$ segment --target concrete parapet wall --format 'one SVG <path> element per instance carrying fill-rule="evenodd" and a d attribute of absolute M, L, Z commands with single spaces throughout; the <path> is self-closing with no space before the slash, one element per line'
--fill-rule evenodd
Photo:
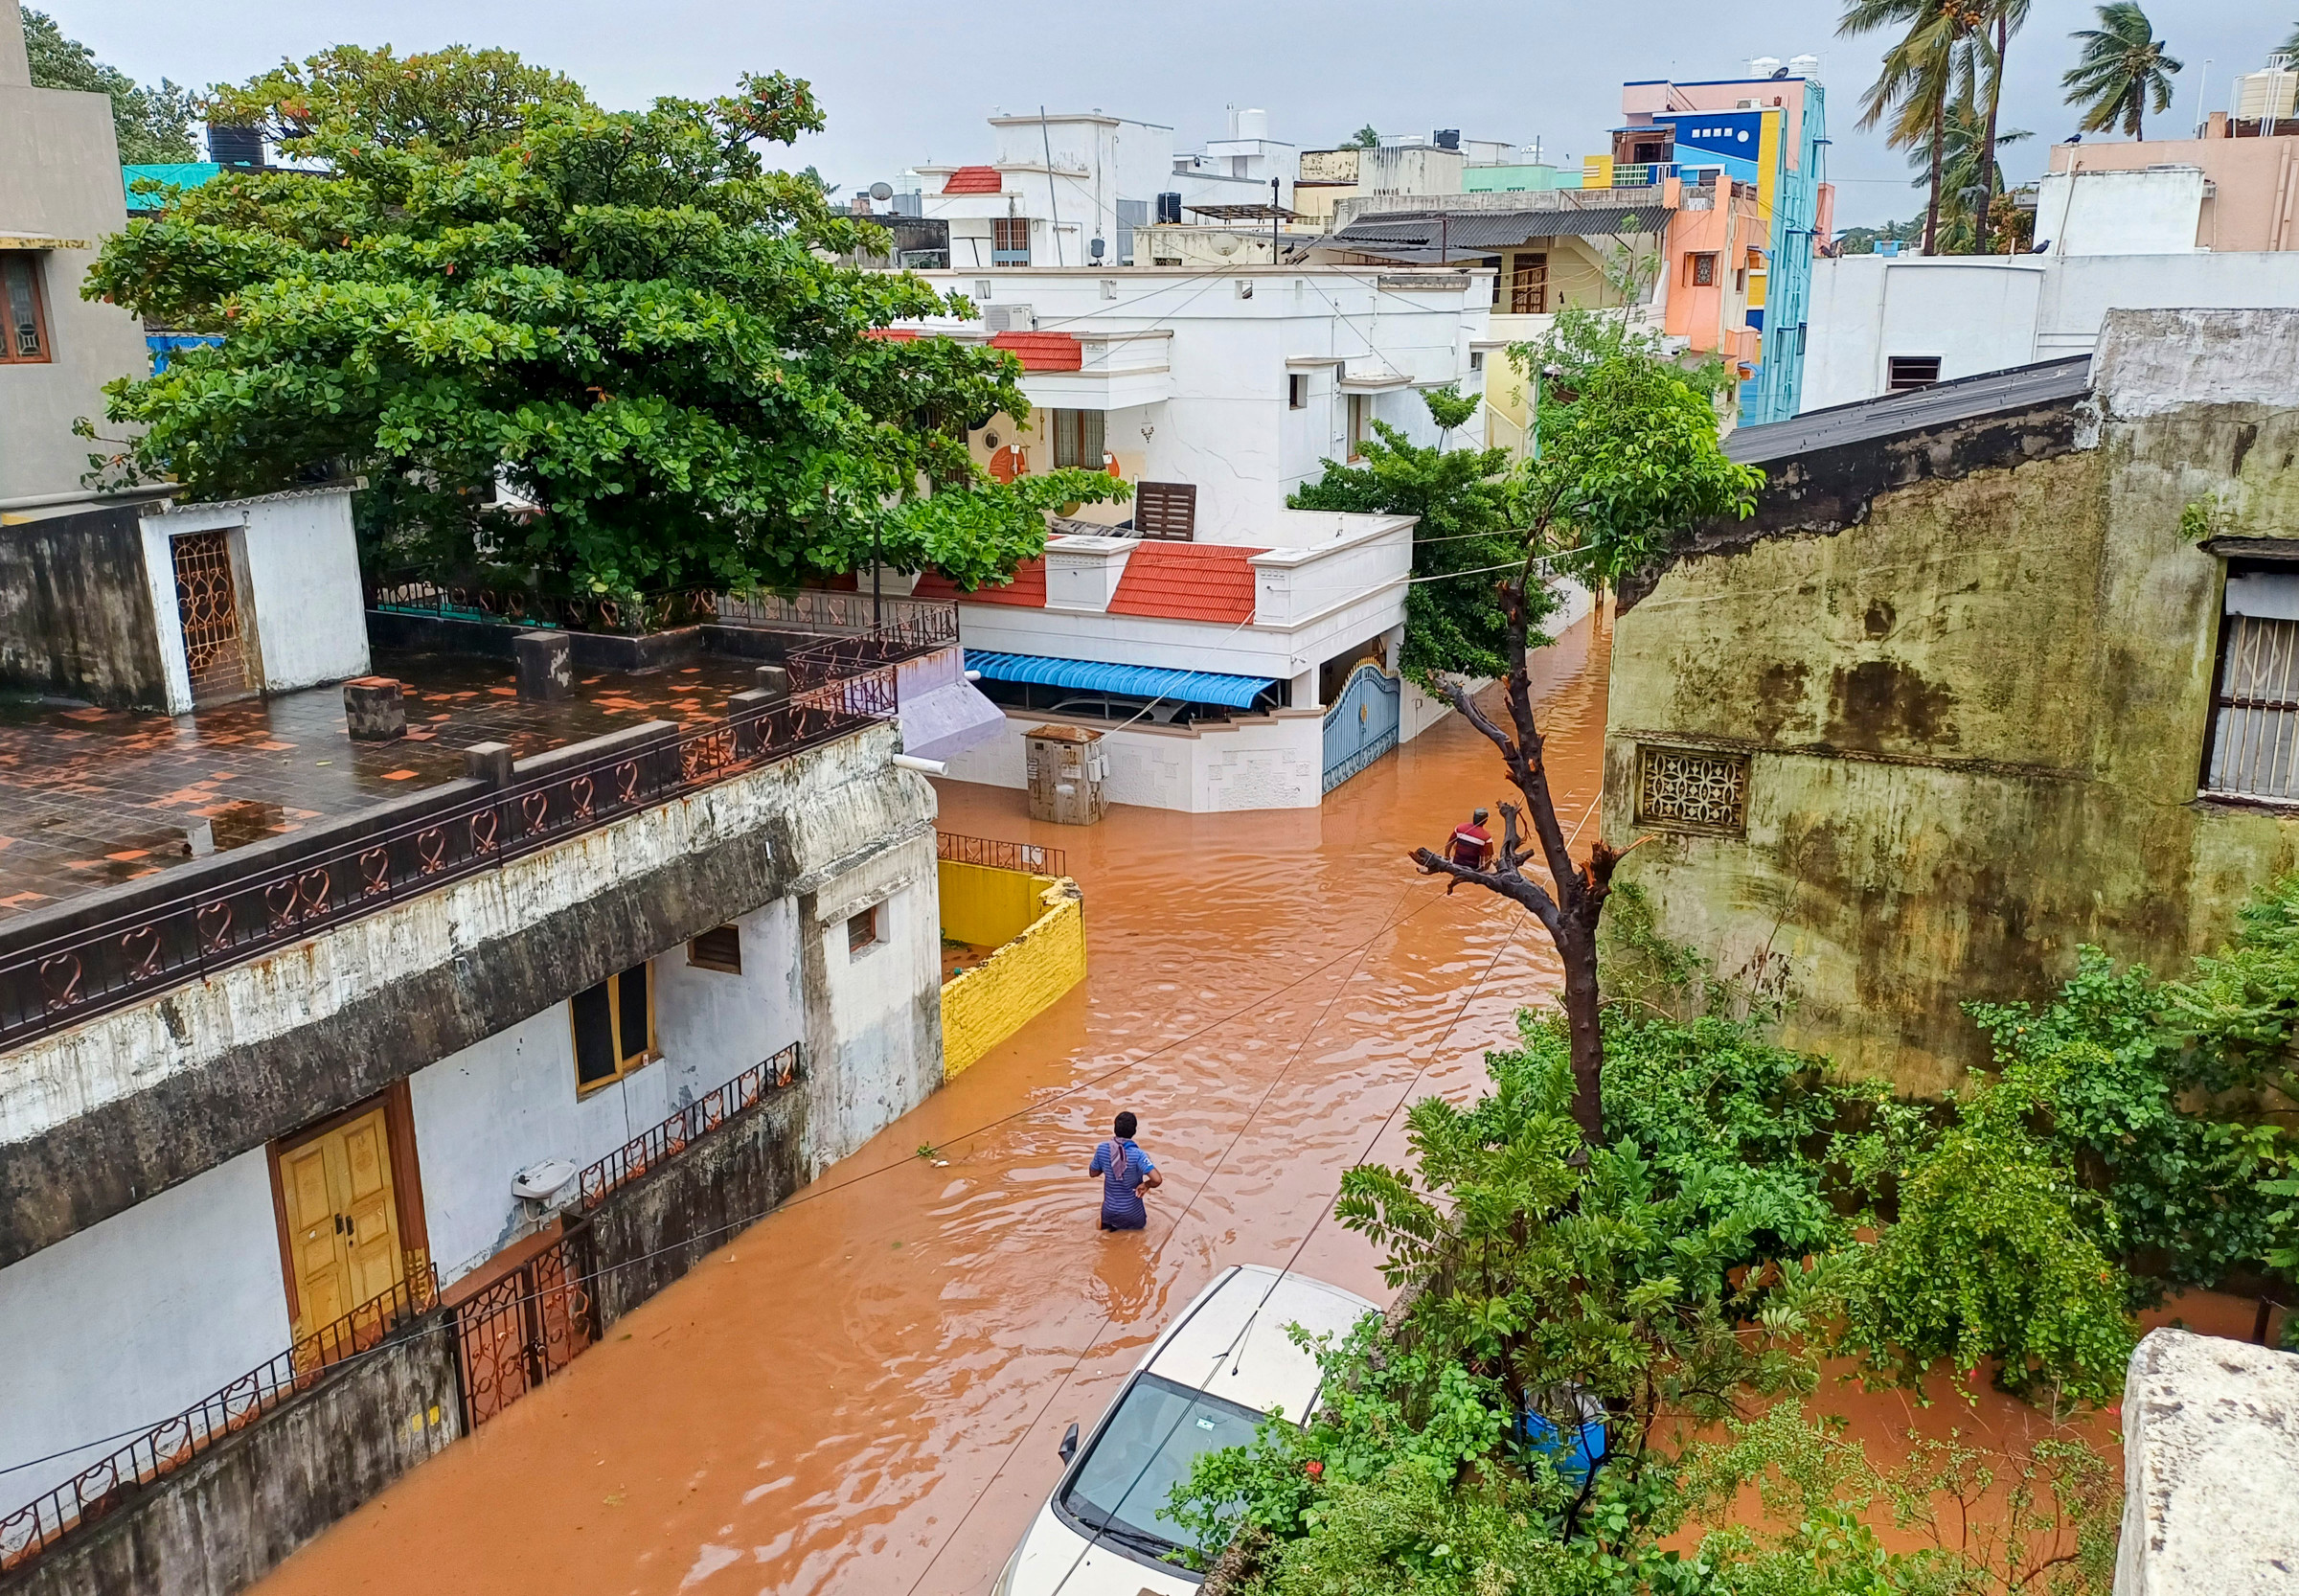
<path fill-rule="evenodd" d="M 135 1493 L 104 1517 L 0 1581 L 0 1591 L 13 1596 L 230 1596 L 258 1581 L 323 1530 L 459 1436 L 462 1426 L 453 1341 L 443 1314 L 418 1321 L 404 1335 L 357 1357 L 314 1389 L 285 1403 L 180 1470 Z"/>
<path fill-rule="evenodd" d="M 2115 1596 L 2281 1596 L 2299 1586 L 2299 1355 L 2162 1328 L 2143 1338 L 2130 1361 L 2122 1411 L 2127 1492 L 2114 1585 Z"/>
<path fill-rule="evenodd" d="M 1074 881 L 946 861 L 940 865 L 945 929 L 967 941 L 984 940 L 951 925 L 951 903 L 957 901 L 960 922 L 973 930 L 993 930 L 1014 919 L 1013 899 L 1026 891 L 1035 893 L 1037 916 L 1004 939 L 990 960 L 945 983 L 941 991 L 945 1080 L 953 1078 L 1058 1000 L 1084 977 L 1087 966 L 1081 893 Z"/>

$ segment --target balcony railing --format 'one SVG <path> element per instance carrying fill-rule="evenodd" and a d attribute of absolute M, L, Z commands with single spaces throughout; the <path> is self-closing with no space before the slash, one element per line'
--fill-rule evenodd
<path fill-rule="evenodd" d="M 1665 162 L 1638 163 L 1616 162 L 1613 166 L 1611 187 L 1618 189 L 1656 187 L 1666 178 L 1677 173 L 1677 164 Z"/>
<path fill-rule="evenodd" d="M 637 635 L 710 622 L 718 616 L 719 595 L 701 589 L 619 597 L 558 597 L 512 587 L 443 582 L 419 573 L 399 573 L 366 583 L 366 607 L 392 613 L 434 616 L 442 619 L 517 627 Z"/>
<path fill-rule="evenodd" d="M 1045 845 L 986 838 L 938 831 L 936 834 L 938 859 L 1054 877 L 1064 877 L 1068 875 L 1065 850 Z"/>
<path fill-rule="evenodd" d="M 884 606 L 877 624 L 856 634 L 832 636 L 787 653 L 785 663 L 795 691 L 816 688 L 880 667 L 906 661 L 956 644 L 959 639 L 958 613 L 954 604 L 895 600 Z"/>
<path fill-rule="evenodd" d="M 286 1400 L 318 1385 L 339 1364 L 380 1344 L 391 1334 L 438 1304 L 437 1279 L 428 1262 L 410 1253 L 401 1282 L 183 1411 L 160 1423 L 66 1482 L 0 1519 L 0 1571 L 18 1569 L 80 1527 L 94 1522 L 122 1505 L 134 1493 L 187 1466 L 220 1441 L 248 1427 Z"/>
<path fill-rule="evenodd" d="M 945 602 L 889 596 L 876 598 L 867 592 L 803 589 L 787 595 L 765 591 L 742 595 L 723 594 L 717 596 L 717 619 L 721 624 L 768 629 L 838 634 L 857 634 L 887 630 L 941 644 L 958 640 L 957 606 Z"/>
<path fill-rule="evenodd" d="M 587 1213 L 606 1197 L 728 1122 L 757 1107 L 770 1093 L 787 1087 L 802 1079 L 800 1044 L 793 1042 L 583 1170 L 579 1176 L 579 1204 Z"/>
<path fill-rule="evenodd" d="M 57 937 L 0 960 L 0 1047 L 45 1035 L 547 847 L 634 812 L 844 736 L 898 712 L 893 672 L 880 668 L 796 694 L 785 702 L 524 779 L 460 804 L 281 866 L 262 855 L 250 870 L 157 906 Z"/>

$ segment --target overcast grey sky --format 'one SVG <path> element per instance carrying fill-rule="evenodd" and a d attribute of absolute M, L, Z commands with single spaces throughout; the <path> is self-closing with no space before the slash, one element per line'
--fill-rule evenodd
<path fill-rule="evenodd" d="M 1110 7 L 1027 0 L 983 8 L 916 0 L 798 0 L 751 8 L 687 0 L 31 0 L 106 59 L 145 80 L 166 76 L 193 86 L 240 78 L 335 42 L 391 43 L 403 51 L 458 42 L 503 45 L 573 75 L 607 106 L 636 106 L 660 94 L 706 96 L 728 88 L 739 71 L 781 69 L 812 80 L 830 118 L 826 133 L 803 141 L 792 159 L 848 186 L 888 178 L 917 161 L 986 159 L 994 109 L 1091 108 L 1174 125 L 1179 148 L 1221 135 L 1228 104 L 1266 107 L 1275 136 L 1309 148 L 1334 143 L 1368 121 L 1386 133 L 1460 126 L 1468 137 L 1543 142 L 1551 158 L 1604 149 L 1624 80 L 1736 77 L 1751 56 L 1823 57 L 1840 226 L 1907 217 L 1922 206 L 1900 155 L 1852 126 L 1880 46 L 1833 36 L 1838 0 L 1779 0 L 1735 10 L 1687 1 L 1444 9 L 1390 3 L 1198 0 Z M 2223 109 L 2234 74 L 2253 69 L 2291 30 L 2299 0 L 2145 0 L 2171 53 L 2186 61 L 2163 132 L 2192 125 L 2206 57 L 2214 58 L 2202 97 Z M 2074 130 L 2057 82 L 2077 50 L 2066 35 L 2093 19 L 2086 0 L 2037 0 L 2013 47 L 2004 120 L 2037 136 L 2006 152 L 2007 171 L 2023 181 L 2043 170 L 2043 146 Z"/>

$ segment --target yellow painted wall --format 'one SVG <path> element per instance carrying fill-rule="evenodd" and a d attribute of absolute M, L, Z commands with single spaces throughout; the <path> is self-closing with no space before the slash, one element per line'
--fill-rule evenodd
<path fill-rule="evenodd" d="M 945 982 L 942 990 L 945 1081 L 956 1076 L 1063 995 L 1086 974 L 1086 955 L 1081 893 L 1073 880 L 945 860 L 939 863 L 942 929 L 949 938 L 997 948 L 987 962 Z"/>

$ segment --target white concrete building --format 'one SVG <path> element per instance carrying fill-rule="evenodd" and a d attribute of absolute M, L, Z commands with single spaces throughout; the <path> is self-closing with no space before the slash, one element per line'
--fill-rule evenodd
<path fill-rule="evenodd" d="M 2199 167 L 2174 165 L 2150 170 L 2054 171 L 2042 179 L 2035 233 L 2043 253 L 2014 256 L 1847 256 L 1814 261 L 1802 409 L 1808 412 L 1874 398 L 1885 393 L 2092 351 L 2109 309 L 2299 308 L 2299 251 L 2217 252 L 2196 242 L 2213 193 Z"/>
<path fill-rule="evenodd" d="M 1172 127 L 1092 112 L 991 116 L 992 154 L 988 163 L 955 165 L 927 162 L 911 169 L 920 182 L 922 215 L 949 224 L 952 267 L 1116 265 L 1132 262 L 1132 230 L 1152 221 L 1156 196 L 1172 188 Z"/>
<path fill-rule="evenodd" d="M 1411 519 L 1288 511 L 1286 498 L 1387 422 L 1422 445 L 1440 442 L 1421 395 L 1431 388 L 1475 388 L 1491 299 L 1490 270 L 1253 266 L 1097 273 L 1044 269 L 924 274 L 938 286 L 968 294 L 986 321 L 923 323 L 896 333 L 990 340 L 1022 358 L 1030 416 L 995 416 L 970 439 L 978 460 L 999 477 L 1074 466 L 1107 470 L 1136 486 L 1129 503 L 1081 506 L 1009 586 L 967 595 L 930 576 L 917 591 L 958 602 L 968 664 L 1009 714 L 1011 734 L 951 762 L 956 778 L 1023 786 L 1023 732 L 1052 719 L 1104 729 L 1111 800 L 1186 809 L 1305 807 L 1432 718 L 1396 675 L 1412 553 Z M 1456 447 L 1484 443 L 1481 419 L 1449 439 Z"/>

